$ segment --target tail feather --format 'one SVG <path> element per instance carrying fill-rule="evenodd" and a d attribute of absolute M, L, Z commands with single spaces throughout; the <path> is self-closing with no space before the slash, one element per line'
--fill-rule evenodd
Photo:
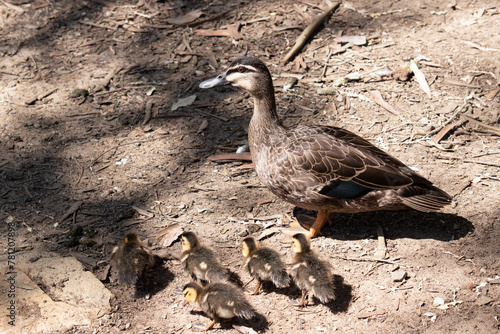
<path fill-rule="evenodd" d="M 239 307 L 237 312 L 234 313 L 239 317 L 243 318 L 247 320 L 252 319 L 256 314 L 256 312 L 251 305 L 246 302 L 243 302 Z"/>
<path fill-rule="evenodd" d="M 438 211 L 443 207 L 451 202 L 451 197 L 445 192 L 436 187 L 432 186 L 428 188 L 423 188 L 416 186 L 409 186 L 399 190 L 398 193 L 401 197 L 402 202 L 406 205 L 412 208 L 423 212 L 427 212 Z"/>
<path fill-rule="evenodd" d="M 323 284 L 319 286 L 316 287 L 314 292 L 314 296 L 319 299 L 322 303 L 326 303 L 336 298 L 335 291 L 334 287 L 332 283 L 328 282 L 327 284 Z"/>
<path fill-rule="evenodd" d="M 290 277 L 286 271 L 282 270 L 274 272 L 273 271 L 272 281 L 275 286 L 280 287 L 288 287 L 290 284 Z"/>

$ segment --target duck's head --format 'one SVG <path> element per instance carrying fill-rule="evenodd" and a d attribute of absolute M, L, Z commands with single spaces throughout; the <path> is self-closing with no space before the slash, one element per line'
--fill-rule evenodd
<path fill-rule="evenodd" d="M 192 232 L 186 232 L 181 235 L 181 242 L 182 250 L 185 251 L 189 251 L 197 247 L 198 247 L 199 243 L 197 236 Z"/>
<path fill-rule="evenodd" d="M 306 253 L 310 251 L 310 244 L 308 239 L 305 235 L 301 233 L 298 233 L 292 236 L 292 251 L 295 253 Z"/>
<path fill-rule="evenodd" d="M 130 233 L 126 235 L 124 240 L 126 244 L 134 244 L 141 245 L 141 242 L 139 238 L 136 234 L 132 233 Z"/>
<path fill-rule="evenodd" d="M 259 248 L 258 244 L 253 237 L 248 237 L 242 240 L 242 253 L 244 257 L 247 257 L 248 256 L 256 250 Z"/>
<path fill-rule="evenodd" d="M 244 89 L 254 96 L 259 96 L 263 89 L 264 88 L 272 87 L 272 79 L 269 71 L 264 63 L 256 57 L 241 57 L 233 61 L 227 69 L 216 77 L 202 82 L 199 87 L 205 89 L 228 84 Z"/>
<path fill-rule="evenodd" d="M 184 286 L 182 293 L 186 301 L 192 303 L 196 302 L 198 296 L 203 289 L 201 285 L 196 282 L 191 282 Z"/>

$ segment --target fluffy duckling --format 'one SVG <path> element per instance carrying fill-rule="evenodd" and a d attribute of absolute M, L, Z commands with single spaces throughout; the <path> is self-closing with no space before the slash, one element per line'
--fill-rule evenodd
<path fill-rule="evenodd" d="M 292 236 L 292 248 L 293 254 L 291 270 L 290 272 L 296 284 L 302 291 L 302 297 L 298 305 L 302 307 L 306 306 L 308 302 L 306 296 L 309 300 L 313 296 L 317 298 L 324 304 L 336 298 L 334 288 L 327 264 L 323 261 L 319 259 L 317 255 L 311 250 L 308 238 L 303 233 L 298 233 Z"/>
<path fill-rule="evenodd" d="M 227 281 L 229 278 L 229 272 L 221 266 L 213 250 L 207 247 L 200 245 L 198 238 L 193 232 L 184 232 L 181 236 L 182 251 L 179 258 L 184 268 L 195 280 L 212 282 L 219 281 Z"/>
<path fill-rule="evenodd" d="M 111 255 L 111 265 L 118 273 L 118 280 L 121 285 L 133 285 L 137 283 L 138 277 L 142 283 L 145 283 L 145 276 L 146 272 L 154 263 L 154 256 L 150 250 L 144 245 L 136 234 L 130 233 L 125 236 L 124 241 L 114 248 Z"/>
<path fill-rule="evenodd" d="M 196 303 L 200 309 L 209 315 L 213 321 L 202 331 L 209 331 L 220 318 L 229 319 L 236 317 L 244 318 L 248 320 L 252 318 L 256 315 L 254 308 L 250 305 L 241 291 L 232 284 L 220 282 L 211 283 L 204 287 L 196 282 L 191 282 L 184 287 L 182 293 L 186 301 L 192 303 Z"/>
<path fill-rule="evenodd" d="M 290 278 L 285 269 L 285 267 L 278 253 L 270 248 L 264 247 L 260 247 L 253 237 L 247 237 L 242 242 L 242 253 L 245 258 L 242 266 L 246 268 L 250 275 L 257 279 L 257 285 L 251 295 L 259 294 L 259 290 L 263 281 L 272 281 L 275 286 L 280 287 L 284 287 L 288 286 L 290 282 Z"/>

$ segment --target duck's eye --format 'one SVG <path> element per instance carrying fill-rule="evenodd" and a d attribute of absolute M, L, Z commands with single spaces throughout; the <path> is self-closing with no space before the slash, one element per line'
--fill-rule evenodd
<path fill-rule="evenodd" d="M 246 68 L 244 67 L 239 67 L 238 70 L 238 72 L 242 73 L 246 72 Z"/>

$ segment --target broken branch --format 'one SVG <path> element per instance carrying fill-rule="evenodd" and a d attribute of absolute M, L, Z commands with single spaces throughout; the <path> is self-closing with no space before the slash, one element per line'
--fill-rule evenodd
<path fill-rule="evenodd" d="M 302 33 L 297 39 L 292 49 L 288 52 L 283 61 L 283 64 L 285 64 L 291 59 L 300 51 L 307 41 L 314 33 L 320 26 L 327 17 L 340 6 L 340 2 L 336 2 L 315 19 Z"/>

